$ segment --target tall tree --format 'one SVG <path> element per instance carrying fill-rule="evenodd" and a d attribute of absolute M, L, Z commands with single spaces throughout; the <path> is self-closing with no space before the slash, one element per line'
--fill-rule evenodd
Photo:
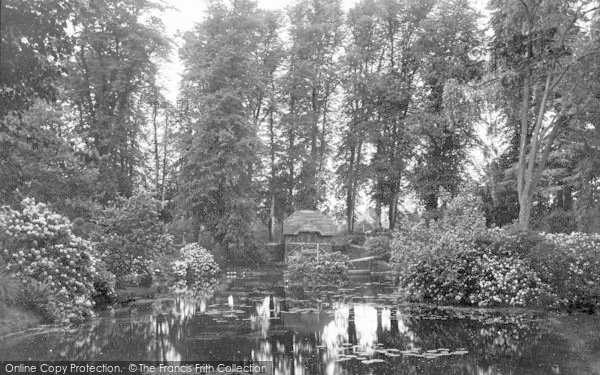
<path fill-rule="evenodd" d="M 587 20 L 588 15 L 596 9 L 596 1 L 523 0 L 506 2 L 494 1 L 490 3 L 495 36 L 497 72 L 506 85 L 520 92 L 519 123 L 519 149 L 517 167 L 517 189 L 519 205 L 519 227 L 525 229 L 529 228 L 534 197 L 548 161 L 549 156 L 557 141 L 573 126 L 581 123 L 579 118 L 582 108 L 573 98 L 575 83 L 584 77 L 585 63 L 600 51 L 582 26 Z"/>
<path fill-rule="evenodd" d="M 288 164 L 287 169 L 288 195 L 296 208 L 315 208 L 324 195 L 323 173 L 327 154 L 329 150 L 327 146 L 332 118 L 331 113 L 331 97 L 339 81 L 337 70 L 337 55 L 341 46 L 342 9 L 339 0 L 330 1 L 320 0 L 300 0 L 288 9 L 290 45 L 285 91 L 287 99 L 287 110 L 283 118 L 287 135 L 287 152 Z"/>
<path fill-rule="evenodd" d="M 477 25 L 477 15 L 467 0 L 445 0 L 437 3 L 424 24 L 424 28 L 421 38 L 423 56 L 419 73 L 424 83 L 418 123 L 422 150 L 418 158 L 413 184 L 429 212 L 434 214 L 438 207 L 438 197 L 442 188 L 452 195 L 456 194 L 463 178 L 462 173 L 466 164 L 468 147 L 474 139 L 473 128 L 477 118 L 477 104 L 472 91 L 467 88 L 466 84 L 480 77 L 482 70 L 482 65 L 474 51 L 482 47 L 482 41 Z"/>
<path fill-rule="evenodd" d="M 184 36 L 185 43 L 180 52 L 185 68 L 181 95 L 189 113 L 190 122 L 182 125 L 184 133 L 180 192 L 179 197 L 182 208 L 189 213 L 199 231 L 201 225 L 213 234 L 215 239 L 227 247 L 241 249 L 251 244 L 250 227 L 254 221 L 257 209 L 257 197 L 254 177 L 259 161 L 259 143 L 257 132 L 256 114 L 258 110 L 257 93 L 266 92 L 258 72 L 259 66 L 255 57 L 261 35 L 265 26 L 264 20 L 254 1 L 238 0 L 227 4 L 218 1 L 210 2 L 205 20 Z"/>
<path fill-rule="evenodd" d="M 37 0 L 29 1 L 5 0 L 0 3 L 0 153 L 0 202 L 6 202 L 19 197 L 14 197 L 15 189 L 20 187 L 22 193 L 28 193 L 23 188 L 35 178 L 36 174 L 25 171 L 37 165 L 41 167 L 43 161 L 40 156 L 47 153 L 51 155 L 56 151 L 63 155 L 68 146 L 52 131 L 60 116 L 58 108 L 41 104 L 38 100 L 55 101 L 59 95 L 60 77 L 66 70 L 67 61 L 73 50 L 74 41 L 66 31 L 67 23 L 73 15 L 75 2 L 57 0 L 53 1 Z M 33 104 L 34 108 L 30 114 L 24 115 Z"/>
<path fill-rule="evenodd" d="M 175 175 L 168 166 L 173 165 L 177 157 L 177 150 L 174 148 L 175 144 L 173 135 L 177 130 L 177 109 L 166 99 L 157 83 L 153 82 L 142 94 L 140 101 L 140 110 L 144 115 L 147 125 L 142 128 L 142 132 L 150 137 L 145 138 L 147 146 L 145 150 L 149 157 L 144 165 L 141 182 L 145 189 L 153 192 L 155 197 L 164 207 L 166 200 L 172 198 L 172 187 Z"/>
<path fill-rule="evenodd" d="M 284 25 L 284 18 L 282 13 L 273 11 L 262 11 L 263 22 L 257 43 L 257 49 L 254 54 L 259 82 L 253 107 L 253 120 L 259 130 L 262 146 L 262 156 L 264 170 L 263 174 L 264 186 L 262 190 L 264 193 L 262 198 L 268 211 L 269 239 L 273 241 L 276 230 L 275 226 L 277 221 L 282 219 L 282 207 L 285 207 L 285 189 L 281 182 L 282 163 L 281 156 L 282 148 L 280 131 L 281 127 L 280 121 L 282 109 L 279 103 L 281 96 L 281 81 L 278 76 L 283 62 L 285 49 L 280 36 Z"/>
<path fill-rule="evenodd" d="M 157 72 L 157 59 L 166 58 L 170 45 L 164 35 L 162 21 L 151 12 L 162 9 L 158 4 L 147 0 L 103 0 L 82 3 L 74 20 L 77 41 L 76 60 L 69 75 L 72 92 L 70 96 L 79 116 L 79 131 L 87 147 L 89 162 L 99 167 L 102 190 L 98 197 L 106 202 L 119 194 L 128 196 L 132 193 L 140 159 L 139 137 L 141 124 L 145 122 L 144 114 L 140 111 L 143 91 L 153 83 Z"/>
<path fill-rule="evenodd" d="M 366 149 L 370 128 L 374 126 L 374 102 L 372 98 L 372 80 L 377 77 L 381 51 L 383 45 L 381 30 L 378 23 L 379 17 L 375 0 L 366 0 L 359 3 L 349 10 L 346 20 L 346 28 L 349 34 L 349 39 L 345 47 L 345 55 L 343 61 L 343 65 L 345 73 L 342 77 L 344 92 L 344 111 L 346 118 L 342 128 L 341 142 L 339 146 L 338 155 L 342 161 L 337 172 L 345 198 L 347 231 L 351 234 L 354 230 L 355 212 L 357 193 L 367 179 Z"/>
<path fill-rule="evenodd" d="M 376 204 L 376 216 L 381 217 L 381 206 L 387 206 L 390 229 L 395 228 L 398 202 L 410 159 L 414 156 L 415 147 L 414 130 L 410 119 L 418 83 L 417 73 L 421 62 L 421 51 L 420 40 L 423 34 L 423 26 L 433 6 L 433 1 L 420 2 L 409 0 L 405 1 L 381 0 L 379 7 L 379 17 L 382 30 L 383 45 L 378 64 L 379 73 L 374 79 L 375 120 L 376 124 L 371 134 L 376 148 L 371 163 L 374 183 L 373 194 Z"/>

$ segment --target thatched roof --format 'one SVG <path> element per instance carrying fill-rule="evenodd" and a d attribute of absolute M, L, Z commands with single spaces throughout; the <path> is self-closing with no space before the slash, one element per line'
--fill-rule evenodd
<path fill-rule="evenodd" d="M 301 232 L 316 232 L 323 236 L 334 236 L 337 232 L 337 227 L 336 223 L 324 214 L 315 210 L 297 210 L 283 221 L 283 235 L 296 235 Z"/>

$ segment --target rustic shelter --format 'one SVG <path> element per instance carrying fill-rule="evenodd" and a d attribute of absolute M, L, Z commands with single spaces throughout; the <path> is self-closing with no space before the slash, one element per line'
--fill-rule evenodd
<path fill-rule="evenodd" d="M 285 258 L 287 262 L 290 256 L 297 256 L 311 254 L 318 257 L 320 252 L 331 252 L 333 239 L 337 232 L 337 226 L 335 222 L 324 214 L 315 210 L 297 210 L 283 221 L 283 230 L 285 249 Z"/>

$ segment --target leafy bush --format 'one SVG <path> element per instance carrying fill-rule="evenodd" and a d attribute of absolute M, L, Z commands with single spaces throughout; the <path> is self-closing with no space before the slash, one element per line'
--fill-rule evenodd
<path fill-rule="evenodd" d="M 364 245 L 367 249 L 369 255 L 378 256 L 384 258 L 385 260 L 389 260 L 391 255 L 391 239 L 389 235 L 385 234 L 381 234 L 376 236 L 368 238 Z"/>
<path fill-rule="evenodd" d="M 443 304 L 460 304 L 482 306 L 502 305 L 523 306 L 531 304 L 560 305 L 571 307 L 599 306 L 600 302 L 600 236 L 575 233 L 569 235 L 528 232 L 513 233 L 497 228 L 487 229 L 481 225 L 483 217 L 474 208 L 473 200 L 462 198 L 450 203 L 442 218 L 428 226 L 424 223 L 401 223 L 400 228 L 393 234 L 391 260 L 400 274 L 401 288 L 409 299 L 416 301 L 426 301 Z"/>
<path fill-rule="evenodd" d="M 11 305 L 16 302 L 19 291 L 19 285 L 18 280 L 5 270 L 0 270 L 0 303 L 3 303 L 7 305 Z"/>
<path fill-rule="evenodd" d="M 215 261 L 211 253 L 196 243 L 192 243 L 187 245 L 180 250 L 180 257 L 172 263 L 173 274 L 176 282 L 182 286 L 186 286 L 190 288 L 197 289 L 209 288 L 214 285 L 220 272 L 219 266 Z"/>
<path fill-rule="evenodd" d="M 475 246 L 482 249 L 486 249 L 499 256 L 517 256 L 523 258 L 527 258 L 534 247 L 547 245 L 547 240 L 543 234 L 531 231 L 521 231 L 514 233 L 498 228 L 492 228 L 479 233 L 475 239 Z"/>
<path fill-rule="evenodd" d="M 552 234 L 528 232 L 522 232 L 511 234 L 506 231 L 495 229 L 487 231 L 478 241 L 479 246 L 488 250 L 499 257 L 517 257 L 523 260 L 529 268 L 535 271 L 543 282 L 552 288 L 552 294 L 557 298 L 557 302 L 561 305 L 573 307 L 595 305 L 599 304 L 600 292 L 600 236 L 580 233 L 564 234 Z"/>
<path fill-rule="evenodd" d="M 472 249 L 477 239 L 485 230 L 485 217 L 479 201 L 475 196 L 461 195 L 453 199 L 442 213 L 442 217 L 437 221 L 428 223 L 424 221 L 416 222 L 403 219 L 398 225 L 391 242 L 391 260 L 397 270 L 402 274 L 409 274 L 412 267 L 421 262 L 431 261 L 441 256 L 451 257 L 456 254 Z"/>
<path fill-rule="evenodd" d="M 72 234 L 69 219 L 51 211 L 46 205 L 28 198 L 22 201 L 20 210 L 13 210 L 5 206 L 0 213 L 0 231 L 6 243 L 4 257 L 7 263 L 7 269 L 26 284 L 30 284 L 32 279 L 45 283 L 56 299 L 47 302 L 56 304 L 57 315 L 61 315 L 61 319 L 77 320 L 92 315 L 91 308 L 93 304 L 90 298 L 93 292 L 93 281 L 96 275 L 95 267 L 96 263 L 90 243 Z"/>
<path fill-rule="evenodd" d="M 140 277 L 139 284 L 142 287 L 147 288 L 151 287 L 152 283 L 153 283 L 153 279 L 151 274 L 145 274 Z"/>
<path fill-rule="evenodd" d="M 553 295 L 551 288 L 530 265 L 524 255 L 528 253 L 530 248 L 543 241 L 542 237 L 529 234 L 508 235 L 505 231 L 486 228 L 484 215 L 478 200 L 467 195 L 460 195 L 450 202 L 437 222 L 425 223 L 406 222 L 400 224 L 400 229 L 395 232 L 392 241 L 392 262 L 400 273 L 401 288 L 410 300 L 425 301 L 443 304 L 458 304 L 482 306 L 501 305 L 522 306 L 540 301 Z"/>
<path fill-rule="evenodd" d="M 61 298 L 50 284 L 31 279 L 33 280 L 24 280 L 19 294 L 18 301 L 19 305 L 23 306 L 32 311 L 36 312 L 42 319 L 42 323 L 50 323 L 60 321 L 64 318 L 64 307 L 58 302 Z M 76 316 L 74 320 L 79 320 Z"/>
<path fill-rule="evenodd" d="M 116 284 L 116 276 L 106 269 L 106 265 L 100 262 L 98 262 L 96 266 L 96 274 L 93 281 L 94 291 L 92 295 L 92 298 L 95 303 L 96 307 L 102 307 L 115 303 L 117 297 L 115 292 Z"/>
<path fill-rule="evenodd" d="M 577 231 L 577 225 L 575 216 L 574 212 L 561 209 L 556 209 L 551 212 L 546 216 L 544 217 L 543 222 L 544 230 L 553 233 L 571 233 Z"/>
<path fill-rule="evenodd" d="M 551 295 L 550 287 L 542 281 L 538 274 L 522 259 L 515 257 L 500 257 L 493 254 L 476 249 L 467 249 L 451 255 L 446 254 L 427 261 L 422 261 L 415 265 L 411 272 L 402 278 L 402 284 L 407 297 L 411 300 L 432 302 L 440 304 L 454 304 L 484 306 L 502 305 L 519 306 L 537 303 L 541 298 Z"/>
<path fill-rule="evenodd" d="M 289 272 L 289 276 L 292 281 L 308 284 L 318 285 L 319 284 L 343 284 L 347 282 L 348 278 L 348 257 L 338 252 L 333 252 L 320 255 L 318 261 L 316 257 L 294 257 L 290 259 L 288 266 Z"/>
<path fill-rule="evenodd" d="M 160 217 L 160 202 L 147 195 L 141 194 L 127 199 L 121 198 L 114 204 L 103 210 L 96 219 L 99 228 L 92 237 L 97 244 L 99 254 L 106 263 L 109 271 L 118 276 L 130 274 L 146 274 L 150 272 L 149 266 L 155 258 L 161 254 L 169 253 L 172 249 L 172 237 L 167 234 L 163 233 Z"/>
<path fill-rule="evenodd" d="M 591 235 L 580 233 L 567 234 L 543 234 L 545 242 L 533 247 L 528 255 L 528 260 L 530 264 L 540 275 L 542 279 L 551 284 L 559 299 L 559 303 L 571 307 L 596 306 L 600 304 L 600 234 Z"/>

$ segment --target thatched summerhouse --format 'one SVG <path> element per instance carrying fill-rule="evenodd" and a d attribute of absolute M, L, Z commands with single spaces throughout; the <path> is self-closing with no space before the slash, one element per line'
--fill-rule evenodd
<path fill-rule="evenodd" d="M 337 226 L 335 222 L 324 214 L 315 210 L 297 210 L 283 221 L 283 230 L 285 249 L 285 259 L 288 260 L 290 255 L 300 255 L 304 252 L 309 251 L 318 256 L 319 252 L 330 252 L 332 247 L 333 238 L 337 233 Z"/>

